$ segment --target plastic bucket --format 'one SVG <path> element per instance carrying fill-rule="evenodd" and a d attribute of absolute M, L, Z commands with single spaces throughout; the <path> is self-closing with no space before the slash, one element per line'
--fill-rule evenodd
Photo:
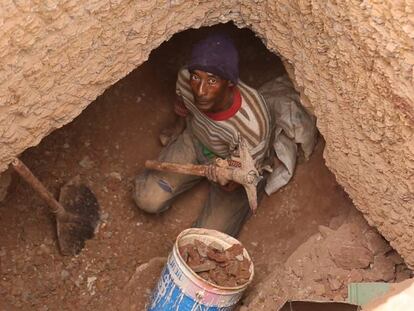
<path fill-rule="evenodd" d="M 192 271 L 184 261 L 179 253 L 179 246 L 192 242 L 196 239 L 208 244 L 214 241 L 220 244 L 226 249 L 232 245 L 241 243 L 234 238 L 218 231 L 206 229 L 192 228 L 184 231 L 178 236 L 176 242 L 165 266 L 155 289 L 152 294 L 148 311 L 164 311 L 168 310 L 187 311 L 228 311 L 233 310 L 235 306 L 242 296 L 243 292 L 252 281 L 254 273 L 254 268 L 250 257 L 246 249 L 243 249 L 243 255 L 251 262 L 249 270 L 251 275 L 247 283 L 237 287 L 224 287 L 213 284 L 205 280 Z"/>

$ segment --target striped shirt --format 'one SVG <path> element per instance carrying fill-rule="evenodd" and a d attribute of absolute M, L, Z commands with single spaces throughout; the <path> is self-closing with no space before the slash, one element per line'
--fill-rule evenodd
<path fill-rule="evenodd" d="M 189 119 L 187 124 L 200 142 L 216 155 L 223 158 L 228 158 L 231 156 L 238 156 L 237 148 L 239 135 L 245 140 L 258 169 L 268 156 L 271 134 L 271 119 L 269 110 L 263 97 L 254 89 L 248 86 L 239 80 L 237 87 L 234 88 L 234 101 L 232 107 L 228 108 L 234 110 L 230 117 L 224 119 L 216 114 L 209 114 L 201 112 L 194 104 L 194 98 L 190 84 L 190 72 L 186 69 L 181 69 L 178 74 L 176 89 L 177 95 L 181 98 L 184 105 L 188 112 Z M 183 115 L 181 107 L 174 110 L 181 115 Z"/>

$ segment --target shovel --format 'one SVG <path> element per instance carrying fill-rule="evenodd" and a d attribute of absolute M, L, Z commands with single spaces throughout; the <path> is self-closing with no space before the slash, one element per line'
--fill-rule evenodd
<path fill-rule="evenodd" d="M 95 230 L 99 222 L 100 216 L 100 208 L 95 196 L 89 188 L 80 183 L 80 177 L 76 177 L 64 185 L 61 189 L 59 199 L 59 203 L 52 195 L 32 173 L 25 164 L 17 158 L 13 160 L 12 165 L 16 171 L 45 201 L 48 205 L 51 211 L 56 215 L 57 234 L 61 255 L 76 255 L 85 247 L 85 240 L 93 238 Z"/>

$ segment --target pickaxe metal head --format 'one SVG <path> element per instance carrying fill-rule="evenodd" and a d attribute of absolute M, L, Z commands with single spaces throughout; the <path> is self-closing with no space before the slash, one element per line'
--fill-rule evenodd
<path fill-rule="evenodd" d="M 255 163 L 251 155 L 247 145 L 245 141 L 239 136 L 239 150 L 241 166 L 240 168 L 231 168 L 232 171 L 230 179 L 242 185 L 245 189 L 248 199 L 250 208 L 254 212 L 256 211 L 258 203 L 257 202 L 257 186 L 260 181 L 263 177 L 259 173 L 255 166 Z"/>

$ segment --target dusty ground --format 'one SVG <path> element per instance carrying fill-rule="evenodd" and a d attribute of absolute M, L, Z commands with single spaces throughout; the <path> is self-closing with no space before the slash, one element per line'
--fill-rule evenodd
<path fill-rule="evenodd" d="M 171 121 L 174 93 L 175 73 L 189 45 L 203 33 L 190 31 L 175 38 L 154 53 L 148 61 L 104 93 L 70 124 L 52 133 L 37 146 L 26 151 L 21 158 L 56 196 L 64 182 L 79 174 L 91 187 L 98 197 L 103 213 L 103 222 L 95 239 L 89 241 L 83 252 L 75 258 L 61 257 L 57 247 L 54 220 L 45 205 L 26 183 L 14 175 L 9 194 L 0 205 L 0 310 L 71 310 L 75 309 L 100 310 L 117 308 L 143 310 L 150 290 L 154 285 L 160 269 L 178 233 L 192 224 L 206 196 L 206 184 L 202 183 L 190 194 L 183 195 L 170 210 L 159 216 L 148 215 L 136 209 L 131 199 L 132 182 L 134 177 L 142 168 L 144 160 L 155 158 L 161 147 L 157 138 L 161 128 Z M 323 141 L 321 140 L 309 162 L 299 164 L 293 181 L 278 193 L 264 199 L 256 215 L 245 225 L 240 238 L 253 257 L 257 273 L 251 288 L 256 287 L 266 275 L 281 266 L 288 257 L 300 244 L 317 231 L 318 225 L 326 225 L 334 218 L 345 214 L 354 206 L 325 166 L 322 156 Z M 269 79 L 282 73 L 283 69 L 277 57 L 268 53 L 259 40 L 248 31 L 242 31 L 235 36 L 241 52 L 241 78 L 252 86 L 258 86 Z M 136 279 L 132 278 L 137 267 L 139 271 L 146 270 Z M 151 265 L 139 266 L 151 260 Z"/>

